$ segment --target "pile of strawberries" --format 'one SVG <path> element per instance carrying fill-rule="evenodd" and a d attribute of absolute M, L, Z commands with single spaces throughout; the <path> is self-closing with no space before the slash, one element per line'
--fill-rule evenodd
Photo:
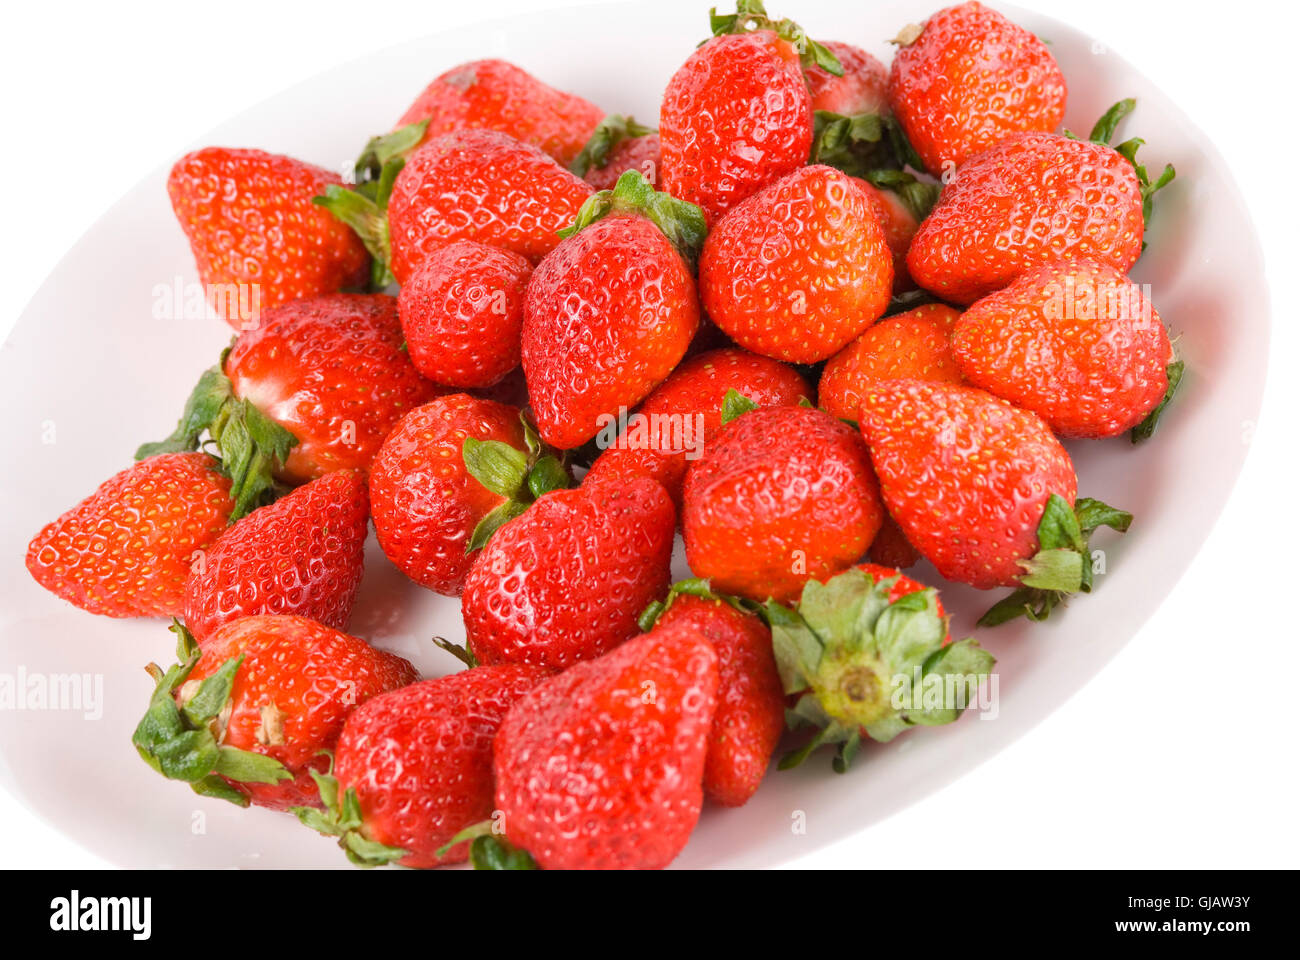
<path fill-rule="evenodd" d="M 192 392 L 175 431 L 34 537 L 26 565 L 43 587 L 93 614 L 175 618 L 178 663 L 163 671 L 133 741 L 146 763 L 202 794 L 294 812 L 358 863 L 428 867 L 471 859 L 478 868 L 665 867 L 684 847 L 705 802 L 738 807 L 756 791 L 787 728 L 796 729 L 782 768 L 827 745 L 841 771 L 863 744 L 957 719 L 964 704 L 897 697 L 900 677 L 979 682 L 994 659 L 971 639 L 952 641 L 937 592 L 899 572 L 924 557 L 945 580 L 1010 590 L 980 623 L 1042 617 L 1094 583 L 1089 536 L 1102 525 L 1125 531 L 1130 515 L 1077 494 L 1075 469 L 1059 438 L 1149 437 L 1182 372 L 1160 318 L 1127 272 L 1140 256 L 1153 194 L 1174 172 L 1150 180 L 1133 139 L 1109 145 L 1133 101 L 1119 102 L 1085 139 L 1060 132 L 1067 84 L 1045 43 L 978 2 L 945 9 L 900 34 L 890 68 L 848 43 L 811 41 L 800 27 L 744 0 L 667 82 L 657 131 L 551 87 L 499 59 L 464 63 L 433 80 L 392 131 L 367 143 L 352 183 L 297 160 L 248 149 L 204 148 L 178 161 L 167 189 L 209 290 L 256 284 L 263 309 L 252 323 L 227 310 L 238 336 Z M 386 557 L 414 582 L 461 602 L 467 646 L 439 641 L 466 669 L 423 681 L 409 662 L 345 633 L 361 578 L 369 522 Z M 694 579 L 671 583 L 670 561 L 679 528 Z"/>

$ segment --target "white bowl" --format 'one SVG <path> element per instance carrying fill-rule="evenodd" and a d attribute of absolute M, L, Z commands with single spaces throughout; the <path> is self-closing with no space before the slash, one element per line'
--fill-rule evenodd
<path fill-rule="evenodd" d="M 1 674 L 35 676 L 81 674 L 103 679 L 100 710 L 0 709 L 0 782 L 58 829 L 111 863 L 140 867 L 341 866 L 340 851 L 287 816 L 198 798 L 182 784 L 164 782 L 138 759 L 129 738 L 152 687 L 141 666 L 170 660 L 173 642 L 162 621 L 117 621 L 88 615 L 40 590 L 22 566 L 27 542 L 39 528 L 127 464 L 137 443 L 167 434 L 198 371 L 211 364 L 230 333 L 216 320 L 154 320 L 156 287 L 197 280 L 188 247 L 169 209 L 161 168 L 140 182 L 82 238 L 32 299 L 0 356 L 0 387 L 8 415 L 0 421 L 0 445 L 9 460 L 0 501 Z M 708 809 L 678 866 L 770 866 L 857 831 L 960 776 L 1024 733 L 1088 681 L 1139 628 L 1190 562 L 1229 495 L 1247 449 L 1242 433 L 1256 416 L 1265 376 L 1269 313 L 1260 246 L 1232 177 L 1210 143 L 1181 112 L 1132 67 L 1073 29 L 1029 12 L 1003 7 L 1011 17 L 1048 41 L 1071 86 L 1066 126 L 1083 133 L 1111 102 L 1134 95 L 1140 104 L 1120 134 L 1146 137 L 1143 157 L 1153 171 L 1173 161 L 1179 178 L 1159 195 L 1147 251 L 1134 272 L 1175 334 L 1187 371 L 1181 393 L 1153 441 L 1134 449 L 1124 440 L 1072 444 L 1082 493 L 1131 510 L 1137 517 L 1128 535 L 1098 534 L 1108 567 L 1095 592 L 1045 624 L 1018 623 L 976 634 L 999 657 L 997 714 L 971 714 L 950 727 L 916 731 L 861 752 L 850 774 L 835 776 L 821 754 L 795 772 L 773 772 L 753 800 L 741 810 Z M 638 3 L 602 8 L 598 19 L 577 11 L 528 16 L 429 37 L 335 68 L 214 129 L 201 143 L 265 148 L 343 171 L 369 135 L 386 129 L 432 77 L 464 59 L 500 55 L 607 108 L 654 121 L 661 88 L 706 32 L 703 10 Z M 430 676 L 458 666 L 427 641 L 432 636 L 464 637 L 457 604 L 412 586 L 382 556 L 372 542 L 352 631 L 411 658 Z M 887 62 L 898 27 L 932 13 L 938 0 L 891 6 L 788 1 L 775 12 L 795 15 L 814 37 L 858 43 Z M 939 587 L 960 636 L 995 596 L 941 583 L 927 566 L 918 575 Z M 573 30 L 580 21 L 636 37 L 635 74 L 621 44 L 584 44 L 576 57 Z"/>

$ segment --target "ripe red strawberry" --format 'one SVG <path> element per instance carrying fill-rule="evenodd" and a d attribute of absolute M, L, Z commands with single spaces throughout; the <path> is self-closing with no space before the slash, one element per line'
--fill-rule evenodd
<path fill-rule="evenodd" d="M 367 530 L 368 506 L 365 479 L 353 471 L 340 471 L 318 479 L 253 512 L 230 527 L 216 542 L 191 564 L 184 597 L 184 618 L 192 634 L 203 644 L 223 623 L 257 614 L 292 614 L 308 618 L 337 629 L 346 629 L 363 571 L 363 551 Z"/>
<path fill-rule="evenodd" d="M 321 752 L 333 749 L 348 713 L 372 696 L 416 682 L 419 673 L 403 658 L 373 648 L 359 639 L 299 616 L 250 616 L 224 625 L 200 648 L 179 622 L 172 629 L 178 634 L 177 662 L 165 672 L 150 664 L 156 687 L 147 711 L 131 739 L 144 761 L 167 778 L 186 781 L 201 795 L 282 810 L 321 802 L 312 773 L 329 767 Z"/>
<path fill-rule="evenodd" d="M 819 403 L 824 410 L 841 419 L 856 420 L 865 386 L 877 380 L 912 379 L 959 383 L 962 379 L 961 371 L 953 355 L 951 341 L 953 327 L 961 312 L 944 304 L 926 304 L 908 311 L 880 320 L 829 360 L 823 370 L 818 391 Z"/>
<path fill-rule="evenodd" d="M 541 149 L 564 165 L 575 158 L 603 116 L 603 111 L 581 97 L 552 88 L 519 67 L 497 58 L 462 63 L 440 75 L 425 89 L 399 120 L 398 127 L 428 119 L 424 141 L 465 129 L 485 129 L 501 132 Z"/>
<path fill-rule="evenodd" d="M 719 679 L 717 706 L 709 736 L 703 779 L 704 796 L 723 806 L 742 806 L 757 790 L 785 727 L 785 698 L 772 650 L 770 630 L 759 617 L 712 593 L 706 581 L 684 581 L 674 585 L 665 603 L 651 605 L 641 620 L 646 628 L 669 628 L 681 625 L 689 626 L 708 639 L 718 657 Z"/>
<path fill-rule="evenodd" d="M 881 114 L 888 111 L 887 87 L 888 72 L 878 59 L 860 48 L 846 43 L 826 41 L 821 45 L 832 53 L 840 65 L 842 73 L 838 75 L 815 63 L 808 66 L 804 70 L 814 111 L 824 111 L 844 116 L 867 114 Z"/>
<path fill-rule="evenodd" d="M 428 868 L 467 860 L 470 844 L 461 842 L 442 855 L 437 852 L 466 827 L 489 818 L 494 808 L 492 749 L 495 735 L 508 710 L 548 674 L 541 668 L 521 665 L 482 666 L 377 695 L 348 715 L 335 751 L 333 772 L 316 775 L 325 811 L 308 806 L 294 811 L 307 826 L 335 837 L 352 863 L 365 867 L 396 863 L 409 868 Z"/>
<path fill-rule="evenodd" d="M 167 185 L 173 209 L 190 243 L 200 277 L 213 308 L 236 330 L 256 328 L 261 311 L 293 300 L 326 294 L 365 282 L 370 261 L 365 248 L 356 235 L 311 201 L 331 184 L 341 184 L 341 179 L 328 171 L 288 157 L 251 150 L 208 148 L 183 156 L 172 168 Z"/>
<path fill-rule="evenodd" d="M 439 398 L 411 412 L 394 428 L 375 458 L 370 473 L 371 509 L 378 541 L 386 556 L 408 577 L 438 593 L 460 596 L 474 553 L 499 526 L 520 513 L 540 490 L 562 485 L 567 478 L 554 459 L 541 455 L 534 436 L 530 437 L 517 408 L 459 393 Z"/>
<path fill-rule="evenodd" d="M 294 484 L 340 470 L 365 470 L 393 424 L 407 411 L 437 394 L 437 389 L 418 374 L 404 350 L 396 299 L 381 295 L 337 294 L 293 302 L 266 312 L 258 329 L 245 332 L 237 339 L 220 366 L 205 372 L 192 394 L 175 432 L 166 441 L 141 447 L 136 458 L 154 453 L 196 449 L 205 429 L 220 448 L 228 474 L 237 480 L 231 494 L 237 503 L 236 518 L 250 510 L 275 476 Z"/>
<path fill-rule="evenodd" d="M 452 387 L 488 387 L 498 382 L 519 365 L 524 293 L 532 268 L 528 260 L 519 254 L 470 241 L 460 241 L 434 251 L 415 268 L 401 288 L 398 303 L 401 326 L 413 365 L 422 375 L 439 384 Z"/>
<path fill-rule="evenodd" d="M 576 448 L 597 434 L 605 417 L 636 405 L 664 380 L 681 360 L 699 326 L 699 306 L 692 272 L 680 251 L 695 251 L 705 228 L 698 209 L 654 190 L 639 173 L 628 171 L 613 191 L 597 194 L 583 209 L 562 243 L 535 269 L 527 288 L 522 343 L 522 359 L 533 411 L 543 440 L 560 449 Z"/>
<path fill-rule="evenodd" d="M 582 150 L 569 166 L 570 170 L 598 190 L 613 189 L 621 175 L 628 170 L 636 170 L 652 185 L 657 185 L 661 158 L 661 144 L 657 131 L 637 123 L 634 118 L 613 114 L 604 118 Z"/>
<path fill-rule="evenodd" d="M 1096 125 L 1088 142 L 1043 132 L 1011 135 L 967 161 L 945 187 L 939 201 L 914 237 L 906 262 L 915 282 L 945 299 L 966 305 L 1004 286 L 1033 265 L 1065 259 L 1093 259 L 1127 273 L 1142 251 L 1145 216 L 1149 216 L 1152 194 L 1174 178 L 1173 168 L 1168 166 L 1153 184 L 1134 156 L 1141 141 L 1135 138 L 1113 148 L 1107 145 L 1119 121 L 1134 108 L 1134 100 L 1118 102 Z"/>
<path fill-rule="evenodd" d="M 208 548 L 226 528 L 234 504 L 229 494 L 231 481 L 218 470 L 219 464 L 205 453 L 177 453 L 150 457 L 112 476 L 84 500 L 44 527 L 30 542 L 26 556 L 26 568 L 42 587 L 89 613 L 118 617 L 180 615 L 185 581 L 195 554 Z"/>
<path fill-rule="evenodd" d="M 921 560 L 920 554 L 910 543 L 896 522 L 887 513 L 881 526 L 868 551 L 869 558 L 876 564 L 896 570 L 907 569 Z"/>
<path fill-rule="evenodd" d="M 1063 595 L 1091 589 L 1091 560 L 1086 537 L 1101 523 L 1124 530 L 1132 518 L 1092 499 L 1075 501 L 1076 479 L 1070 456 L 1040 418 L 974 387 L 912 380 L 876 382 L 865 391 L 859 419 L 889 512 L 912 544 L 948 579 L 985 589 L 1022 584 L 1035 594 L 1020 594 L 1015 612 L 1044 616 Z"/>
<path fill-rule="evenodd" d="M 801 66 L 801 48 L 809 64 L 817 63 L 834 73 L 841 70 L 832 53 L 812 41 L 792 21 L 771 21 L 757 0 L 739 0 L 737 15 L 711 18 L 715 35 L 692 54 L 669 82 L 661 104 L 660 131 L 662 150 L 661 184 L 666 192 L 701 207 L 710 226 L 743 199 L 806 164 L 813 137 L 813 108 Z"/>
<path fill-rule="evenodd" d="M 531 663 L 559 669 L 597 657 L 636 634 L 638 613 L 667 590 L 676 516 L 666 491 L 651 479 L 635 478 L 621 483 L 587 483 L 576 489 L 551 491 L 495 533 L 474 562 L 466 581 L 462 605 L 469 648 L 480 663 Z"/>
<path fill-rule="evenodd" d="M 781 758 L 781 769 L 796 766 L 823 744 L 838 744 L 833 768 L 842 773 L 849 765 L 863 739 L 885 742 L 913 727 L 948 724 L 958 718 L 994 665 L 994 658 L 968 638 L 952 643 L 937 593 L 888 568 L 864 564 L 827 579 L 809 581 L 796 605 L 788 607 L 769 601 L 765 614 L 772 627 L 773 648 L 786 694 L 798 696 L 789 713 L 792 726 L 811 725 L 816 731 L 799 749 Z"/>
<path fill-rule="evenodd" d="M 391 269 L 398 281 L 404 283 L 422 259 L 437 248 L 458 240 L 471 240 L 509 250 L 536 262 L 560 242 L 556 232 L 570 224 L 592 192 L 591 187 L 537 148 L 491 130 L 465 130 L 434 138 L 411 155 L 394 183 L 387 205 L 387 233 Z"/>
<path fill-rule="evenodd" d="M 955 326 L 952 347 L 962 371 L 973 384 L 1040 415 L 1059 437 L 1110 437 L 1139 425 L 1165 396 L 1172 353 L 1165 327 L 1140 287 L 1114 268 L 1089 261 L 1070 261 L 1031 268 L 1005 288 L 974 303 Z"/>
<path fill-rule="evenodd" d="M 891 257 L 872 201 L 854 179 L 828 166 L 814 165 L 798 170 L 742 202 L 718 222 L 706 238 L 700 263 L 700 289 L 705 312 L 738 344 L 757 353 L 792 362 L 813 363 L 832 355 L 883 314 L 888 305 L 893 280 Z"/>
<path fill-rule="evenodd" d="M 540 683 L 509 711 L 494 744 L 497 809 L 501 810 L 506 840 L 528 852 L 545 869 L 665 868 L 685 845 L 700 813 L 706 751 L 719 684 L 718 659 L 710 642 L 690 625 L 682 624 L 654 629 L 594 661 L 584 662 Z"/>
<path fill-rule="evenodd" d="M 687 561 L 695 575 L 709 579 L 717 590 L 759 601 L 772 597 L 782 602 L 797 595 L 808 578 L 822 579 L 857 562 L 866 552 L 882 522 L 884 511 L 866 447 L 854 430 L 823 411 L 802 407 L 772 407 L 747 411 L 731 421 L 711 443 L 704 457 L 690 468 L 686 478 L 682 521 Z"/>
<path fill-rule="evenodd" d="M 587 474 L 590 479 L 622 479 L 645 475 L 659 481 L 678 505 L 687 468 L 702 455 L 709 441 L 721 430 L 724 399 L 733 390 L 759 406 L 795 405 L 813 393 L 800 374 L 786 364 L 733 347 L 705 352 L 685 361 L 649 396 L 628 421 L 627 428 L 616 436 L 603 430 L 596 440 L 604 448 Z"/>
<path fill-rule="evenodd" d="M 920 220 L 900 195 L 892 190 L 882 190 L 859 178 L 858 183 L 871 198 L 884 234 L 885 240 L 891 254 L 894 271 L 893 292 L 898 293 L 916 288 L 916 284 L 907 272 L 906 256 L 912 241 L 920 225 Z"/>
<path fill-rule="evenodd" d="M 1052 132 L 1064 117 L 1067 93 L 1065 80 L 1047 45 L 991 8 L 972 2 L 938 11 L 920 28 L 910 28 L 901 35 L 889 78 L 889 104 L 928 171 L 937 177 L 956 168 L 973 155 L 1015 132 Z"/>

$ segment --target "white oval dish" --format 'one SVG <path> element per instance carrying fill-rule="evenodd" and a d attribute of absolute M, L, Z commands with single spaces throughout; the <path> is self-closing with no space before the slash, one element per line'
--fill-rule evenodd
<path fill-rule="evenodd" d="M 127 463 L 136 444 L 168 433 L 194 379 L 228 341 L 228 329 L 212 319 L 154 319 L 158 288 L 197 280 L 188 248 L 170 210 L 160 168 L 131 190 L 71 250 L 33 298 L 0 355 L 0 387 L 8 415 L 0 422 L 0 446 L 10 459 L 0 496 L 0 672 L 15 681 L 80 674 L 103 686 L 98 710 L 0 709 L 0 782 L 59 830 L 110 862 L 135 867 L 273 867 L 346 865 L 335 846 L 283 815 L 198 798 L 181 784 L 164 782 L 138 759 L 129 738 L 152 687 L 141 666 L 170 660 L 173 642 L 163 622 L 94 618 L 42 592 L 22 567 L 27 542 L 37 530 Z M 1096 592 L 1044 625 L 1014 624 L 976 635 L 999 657 L 996 715 L 969 715 L 950 727 L 911 732 L 886 745 L 864 747 L 849 775 L 836 776 L 822 754 L 794 772 L 774 772 L 742 810 L 707 810 L 678 866 L 765 866 L 793 858 L 865 827 L 955 779 L 1021 735 L 1087 682 L 1142 625 L 1190 562 L 1226 501 L 1247 450 L 1242 433 L 1258 411 L 1266 368 L 1269 310 L 1261 252 L 1243 202 L 1223 161 L 1196 127 L 1137 71 L 1079 32 L 1030 12 L 1000 9 L 1048 41 L 1070 84 L 1067 127 L 1083 133 L 1108 105 L 1130 95 L 1140 103 L 1120 133 L 1145 137 L 1144 160 L 1154 171 L 1172 161 L 1179 178 L 1159 196 L 1147 252 L 1134 271 L 1175 335 L 1187 368 L 1182 392 L 1153 441 L 1134 449 L 1124 440 L 1072 444 L 1082 493 L 1131 510 L 1137 518 L 1129 535 L 1098 534 L 1107 565 Z M 458 62 L 489 55 L 510 58 L 549 82 L 647 122 L 657 116 L 659 91 L 704 34 L 704 11 L 632 2 L 602 9 L 598 18 L 577 10 L 531 15 L 425 38 L 346 64 L 268 100 L 211 132 L 202 143 L 260 147 L 343 171 L 369 135 L 387 128 L 432 77 Z M 352 631 L 413 659 L 429 676 L 457 668 L 428 637 L 464 638 L 457 604 L 411 585 L 380 555 L 372 540 Z M 787 9 L 816 37 L 857 43 L 888 62 L 886 38 L 939 6 L 935 1 L 878 6 L 791 1 Z M 959 636 L 996 596 L 945 584 L 924 566 L 916 576 L 939 587 Z M 637 36 L 634 75 L 620 44 L 585 44 L 575 57 L 574 29 L 580 23 Z M 791 829 L 799 811 L 806 835 Z"/>

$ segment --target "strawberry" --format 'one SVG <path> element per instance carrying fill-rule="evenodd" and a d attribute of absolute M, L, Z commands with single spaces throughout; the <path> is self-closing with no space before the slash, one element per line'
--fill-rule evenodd
<path fill-rule="evenodd" d="M 304 806 L 294 810 L 305 825 L 336 838 L 350 861 L 364 867 L 393 863 L 412 868 L 429 868 L 468 859 L 468 844 L 460 843 L 441 856 L 437 851 L 466 827 L 490 817 L 494 807 L 492 752 L 494 737 L 508 710 L 548 674 L 544 669 L 522 665 L 481 666 L 456 674 L 420 682 L 372 697 L 349 714 L 338 739 L 332 771 L 314 774 L 325 810 Z"/>
<path fill-rule="evenodd" d="M 1045 43 L 990 8 L 973 2 L 943 9 L 931 16 L 921 28 L 908 28 L 895 42 L 901 45 L 892 64 L 888 85 L 889 104 L 927 170 L 936 176 L 952 171 L 978 152 L 1017 132 L 1052 132 L 1063 118 L 1067 95 L 1065 79 Z"/>
<path fill-rule="evenodd" d="M 1112 149 L 1108 144 L 1119 121 L 1135 108 L 1132 99 L 1116 103 L 1101 119 L 1087 142 L 1043 132 L 1011 135 L 965 162 L 944 189 L 937 205 L 916 233 L 907 257 L 908 270 L 918 284 L 945 299 L 966 305 L 1006 285 L 1032 265 L 1067 259 L 1093 259 L 1127 273 L 1143 250 L 1144 221 L 1150 214 L 1152 195 L 1175 177 L 1170 165 L 1153 184 L 1134 156 L 1142 141 L 1134 138 Z"/>
<path fill-rule="evenodd" d="M 241 334 L 219 365 L 205 372 L 190 397 L 176 431 L 163 442 L 141 446 L 136 458 L 162 452 L 196 449 L 205 430 L 220 449 L 229 475 L 235 478 L 236 519 L 253 507 L 275 477 L 296 484 L 342 469 L 365 470 L 391 427 L 406 411 L 432 397 L 438 390 L 420 376 L 404 351 L 396 298 L 380 295 L 337 294 L 287 304 L 266 312 L 261 327 Z"/>
<path fill-rule="evenodd" d="M 831 52 L 811 41 L 795 23 L 768 19 L 758 0 L 739 0 L 737 15 L 711 15 L 714 37 L 699 47 L 669 81 L 661 104 L 660 131 L 662 154 L 661 185 L 669 194 L 700 206 L 710 226 L 742 200 L 807 163 L 813 135 L 812 103 L 801 68 L 801 57 L 837 75 L 842 71 Z"/>
<path fill-rule="evenodd" d="M 860 48 L 846 43 L 827 41 L 820 44 L 834 56 L 841 69 L 838 75 L 814 62 L 804 68 L 813 110 L 848 116 L 864 114 L 880 114 L 888 111 L 887 89 L 888 72 L 878 59 Z"/>
<path fill-rule="evenodd" d="M 413 271 L 401 288 L 398 304 L 402 330 L 413 365 L 425 378 L 450 387 L 488 387 L 498 382 L 519 365 L 524 293 L 532 268 L 528 260 L 519 254 L 464 240 L 433 251 Z"/>
<path fill-rule="evenodd" d="M 568 165 L 572 173 L 583 178 L 596 190 L 613 189 L 621 175 L 628 170 L 639 171 L 652 186 L 657 185 L 661 154 L 661 143 L 657 131 L 637 123 L 634 118 L 613 114 L 604 118 L 576 158 Z"/>
<path fill-rule="evenodd" d="M 866 447 L 854 430 L 822 411 L 804 407 L 772 407 L 747 411 L 728 423 L 686 475 L 682 521 L 687 561 L 695 575 L 709 579 L 716 589 L 760 602 L 771 596 L 782 602 L 798 594 L 806 580 L 834 574 L 861 559 L 885 517 Z"/>
<path fill-rule="evenodd" d="M 359 239 L 324 211 L 311 204 L 314 196 L 343 181 L 328 171 L 291 158 L 255 150 L 208 148 L 183 156 L 171 169 L 167 186 L 173 210 L 190 243 L 200 278 L 213 309 L 237 330 L 256 328 L 261 311 L 293 300 L 327 294 L 366 282 L 370 258 Z"/>
<path fill-rule="evenodd" d="M 865 180 L 858 179 L 858 183 L 871 199 L 884 234 L 885 240 L 891 255 L 894 273 L 893 290 L 896 294 L 914 289 L 916 285 L 907 271 L 906 258 L 912 240 L 920 226 L 920 220 L 902 196 L 892 190 L 880 189 Z"/>
<path fill-rule="evenodd" d="M 337 629 L 346 629 L 363 571 L 363 551 L 367 530 L 368 504 L 364 478 L 352 471 L 339 471 L 314 481 L 253 512 L 230 527 L 191 567 L 185 587 L 184 618 L 192 634 L 203 644 L 224 622 L 259 614 L 291 614 L 311 619 Z"/>
<path fill-rule="evenodd" d="M 890 569 L 865 563 L 825 580 L 809 580 L 796 603 L 789 607 L 769 600 L 764 613 L 771 626 L 773 649 L 785 692 L 798 698 L 790 712 L 792 726 L 810 725 L 817 731 L 799 748 L 781 759 L 781 769 L 796 766 L 823 744 L 837 744 L 834 769 L 845 772 L 864 737 L 884 743 L 912 727 L 943 725 L 957 720 L 980 682 L 989 676 L 995 659 L 969 638 L 951 643 L 945 615 L 936 593 Z"/>
<path fill-rule="evenodd" d="M 518 515 L 537 494 L 566 484 L 567 476 L 554 458 L 546 456 L 517 408 L 460 394 L 441 397 L 412 411 L 398 423 L 380 448 L 370 471 L 371 509 L 378 541 L 386 556 L 411 579 L 441 594 L 460 596 L 474 553 L 499 526 Z"/>
<path fill-rule="evenodd" d="M 617 483 L 586 482 L 580 488 L 546 493 L 521 515 L 499 528 L 474 561 L 465 584 L 462 608 L 469 648 L 480 663 L 531 663 L 559 669 L 597 657 L 636 634 L 638 613 L 667 590 L 676 519 L 670 498 L 660 485 L 644 477 Z"/>
<path fill-rule="evenodd" d="M 229 494 L 230 482 L 214 459 L 202 453 L 174 453 L 150 457 L 112 476 L 81 502 L 44 527 L 30 542 L 26 556 L 26 568 L 42 587 L 89 613 L 118 617 L 180 615 L 184 589 L 193 556 L 208 548 L 225 530 L 234 505 Z"/>
<path fill-rule="evenodd" d="M 417 98 L 399 120 L 398 127 L 428 120 L 424 141 L 465 129 L 484 129 L 508 134 L 520 141 L 540 148 L 563 165 L 573 160 L 604 115 L 601 109 L 580 97 L 552 88 L 515 65 L 495 58 L 463 63 L 438 76 Z"/>
<path fill-rule="evenodd" d="M 868 556 L 875 564 L 897 570 L 906 569 L 916 564 L 921 558 L 919 553 L 908 541 L 895 520 L 886 514 L 881 527 L 868 550 Z"/>
<path fill-rule="evenodd" d="M 945 578 L 983 588 L 1023 585 L 1036 594 L 1020 594 L 1018 612 L 1044 617 L 1063 596 L 1091 589 L 1091 558 L 1086 537 L 1101 523 L 1124 531 L 1132 518 L 1092 499 L 1075 500 L 1077 483 L 1070 456 L 1040 418 L 974 387 L 914 380 L 893 380 L 870 384 L 864 394 L 859 418 L 886 505 L 907 538 Z"/>
<path fill-rule="evenodd" d="M 864 388 L 874 380 L 913 379 L 959 383 L 962 379 L 961 371 L 953 355 L 951 342 L 952 330 L 961 312 L 946 305 L 934 303 L 924 305 L 883 319 L 870 327 L 826 363 L 819 383 L 818 396 L 821 408 L 841 419 L 856 420 Z"/>
<path fill-rule="evenodd" d="M 316 805 L 321 801 L 312 773 L 329 765 L 320 752 L 333 749 L 348 713 L 370 697 L 417 681 L 418 673 L 404 658 L 372 648 L 361 640 L 308 619 L 292 616 L 251 616 L 225 624 L 200 648 L 182 624 L 175 623 L 178 662 L 164 672 L 152 663 L 148 669 L 157 684 L 148 708 L 131 740 L 146 763 L 170 779 L 186 781 L 201 795 L 281 810 L 303 805 Z"/>
<path fill-rule="evenodd" d="M 617 437 L 603 430 L 596 440 L 603 450 L 591 467 L 587 477 L 597 479 L 649 476 L 661 483 L 678 505 L 688 465 L 702 455 L 708 442 L 722 429 L 723 405 L 727 394 L 733 389 L 758 406 L 795 405 L 813 392 L 797 371 L 783 363 L 733 347 L 704 352 L 682 363 L 664 382 L 649 395 Z"/>
<path fill-rule="evenodd" d="M 579 664 L 538 684 L 509 710 L 494 743 L 496 801 L 507 842 L 525 850 L 545 869 L 652 869 L 666 867 L 683 848 L 698 819 L 702 803 L 701 785 L 719 681 L 718 658 L 710 641 L 687 623 L 658 627 L 598 659 Z"/>
<path fill-rule="evenodd" d="M 396 178 L 388 204 L 388 231 L 392 271 L 399 282 L 405 282 L 421 259 L 439 247 L 458 240 L 471 240 L 509 250 L 537 262 L 560 242 L 556 232 L 570 224 L 593 190 L 538 149 L 496 131 L 472 130 L 452 133 L 429 141 L 412 155 Z"/>
<path fill-rule="evenodd" d="M 700 288 L 704 308 L 713 321 L 744 348 L 768 356 L 796 363 L 813 363 L 832 355 L 883 314 L 888 305 L 893 278 L 890 253 L 871 199 L 852 178 L 828 166 L 807 166 L 764 188 L 732 209 L 706 237 L 700 263 Z"/>
<path fill-rule="evenodd" d="M 764 621 L 737 602 L 714 594 L 707 581 L 689 580 L 674 584 L 667 598 L 648 607 L 640 620 L 644 629 L 690 626 L 710 641 L 718 658 L 719 679 L 717 705 L 709 735 L 703 778 L 704 796 L 723 806 L 741 806 L 757 791 L 785 725 L 785 698 L 773 656 L 770 631 Z"/>
<path fill-rule="evenodd" d="M 1111 437 L 1137 426 L 1163 401 L 1169 381 L 1165 370 L 1173 358 L 1167 331 L 1140 287 L 1111 266 L 1087 261 L 1071 261 L 1033 267 L 1004 288 L 976 302 L 961 318 L 953 334 L 952 350 L 969 382 L 1040 416 L 1059 437 Z"/>
<path fill-rule="evenodd" d="M 522 341 L 522 359 L 532 406 L 542 438 L 559 449 L 576 448 L 597 434 L 604 416 L 636 405 L 664 380 L 682 358 L 699 326 L 699 305 L 691 269 L 681 251 L 695 252 L 705 229 L 698 209 L 654 190 L 641 174 L 628 170 L 613 191 L 597 193 L 584 207 L 558 247 L 535 269 L 527 288 Z"/>

